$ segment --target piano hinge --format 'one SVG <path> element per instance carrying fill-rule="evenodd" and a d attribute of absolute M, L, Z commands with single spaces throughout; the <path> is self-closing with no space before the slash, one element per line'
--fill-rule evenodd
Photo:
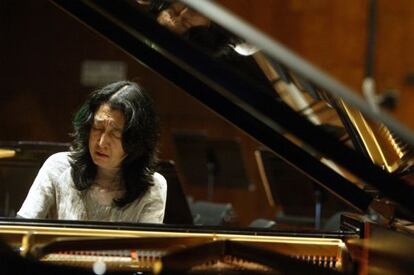
<path fill-rule="evenodd" d="M 394 202 L 391 201 L 384 198 L 380 199 L 376 197 L 371 203 L 369 207 L 368 212 L 366 215 L 372 222 L 383 225 L 388 227 L 391 226 L 395 218 L 395 214 L 397 206 Z"/>

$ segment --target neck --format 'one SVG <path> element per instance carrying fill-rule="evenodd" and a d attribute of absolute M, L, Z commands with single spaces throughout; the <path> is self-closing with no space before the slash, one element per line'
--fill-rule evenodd
<path fill-rule="evenodd" d="M 95 179 L 95 183 L 103 187 L 118 187 L 120 184 L 120 169 L 118 168 L 109 169 L 98 167 L 97 169 L 97 173 Z"/>

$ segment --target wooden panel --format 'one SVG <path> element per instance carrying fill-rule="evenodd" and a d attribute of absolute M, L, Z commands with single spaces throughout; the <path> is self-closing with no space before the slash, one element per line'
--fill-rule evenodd
<path fill-rule="evenodd" d="M 242 1 L 220 0 L 222 4 L 280 42 L 325 71 L 331 73 L 336 77 L 354 88 L 359 89 L 363 74 L 364 56 L 366 45 L 366 24 L 367 0 L 361 1 L 351 1 L 341 0 L 337 1 L 323 0 L 308 1 L 300 0 L 287 1 L 279 0 L 265 0 L 261 1 L 247 0 Z"/>
<path fill-rule="evenodd" d="M 307 1 L 303 0 L 284 1 L 280 0 L 264 0 L 260 1 L 248 0 L 237 1 L 229 0 L 221 0 L 220 3 L 267 33 L 316 65 L 356 90 L 360 92 L 364 74 L 367 43 L 368 8 L 369 0 L 355 1 L 340 0 L 336 1 L 324 0 Z M 410 107 L 414 101 L 414 60 L 411 56 L 414 45 L 414 7 L 411 0 L 388 1 L 384 0 L 377 0 L 377 27 L 374 76 L 376 81 L 377 93 L 382 93 L 388 89 L 398 90 L 400 98 L 398 108 L 391 113 L 410 128 L 414 130 L 414 117 Z M 407 76 L 411 76 L 411 82 L 407 83 Z"/>
<path fill-rule="evenodd" d="M 412 110 L 412 105 L 414 101 L 414 85 L 413 81 L 407 82 L 406 78 L 413 75 L 414 71 L 414 60 L 412 57 L 412 50 L 414 46 L 414 7 L 412 1 L 408 0 L 402 0 L 393 2 L 382 0 L 378 0 L 378 21 L 376 63 L 375 75 L 377 82 L 378 90 L 383 91 L 387 89 L 394 89 L 398 91 L 400 97 L 398 109 L 392 113 L 412 129 L 414 129 L 414 118 Z"/>

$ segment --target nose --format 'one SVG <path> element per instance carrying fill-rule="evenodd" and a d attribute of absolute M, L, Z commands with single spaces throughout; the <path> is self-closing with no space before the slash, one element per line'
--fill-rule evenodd
<path fill-rule="evenodd" d="M 108 137 L 107 133 L 104 132 L 99 136 L 98 141 L 98 145 L 101 147 L 105 147 L 108 143 Z"/>
<path fill-rule="evenodd" d="M 179 12 L 179 16 L 182 16 L 188 13 L 189 13 L 189 11 L 188 7 L 187 7 L 183 9 Z"/>

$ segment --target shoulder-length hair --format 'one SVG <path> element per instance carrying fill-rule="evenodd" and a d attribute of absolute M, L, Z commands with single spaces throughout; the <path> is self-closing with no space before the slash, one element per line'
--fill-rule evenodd
<path fill-rule="evenodd" d="M 93 121 L 95 113 L 102 104 L 108 104 L 112 109 L 121 111 L 124 115 L 125 121 L 122 137 L 122 146 L 127 156 L 122 160 L 120 174 L 121 180 L 126 189 L 124 196 L 113 201 L 118 207 L 122 207 L 136 199 L 146 192 L 149 187 L 153 184 L 153 175 L 157 159 L 157 148 L 159 136 L 159 124 L 152 100 L 141 86 L 134 82 L 124 81 L 120 81 L 108 85 L 90 94 L 86 101 L 74 116 L 73 123 L 74 130 L 70 156 L 70 164 L 72 168 L 72 176 L 75 186 L 79 190 L 86 190 L 91 186 L 97 173 L 97 169 L 91 157 L 88 147 L 90 131 Z"/>

